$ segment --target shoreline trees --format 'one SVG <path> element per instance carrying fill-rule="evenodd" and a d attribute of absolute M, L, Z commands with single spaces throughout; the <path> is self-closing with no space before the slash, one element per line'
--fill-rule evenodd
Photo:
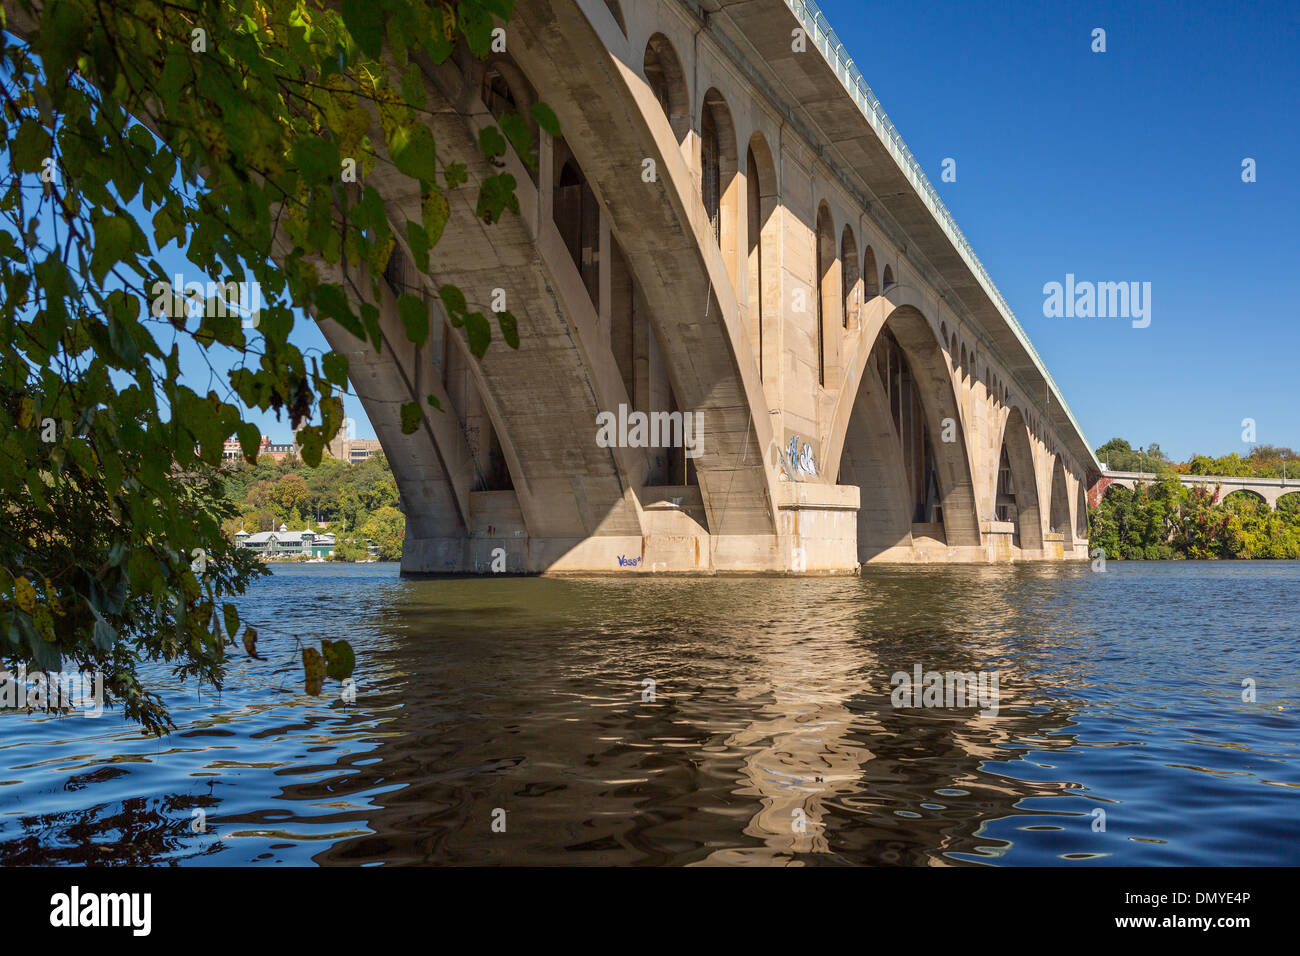
<path fill-rule="evenodd" d="M 1166 460 L 1155 443 L 1146 449 L 1145 469 L 1139 453 L 1118 437 L 1097 449 L 1097 457 L 1116 471 L 1145 471 L 1153 477 L 1132 490 L 1114 484 L 1107 489 L 1097 507 L 1089 507 L 1090 546 L 1102 549 L 1111 560 L 1228 559 L 1300 559 L 1300 480 L 1295 493 L 1281 497 L 1276 510 L 1245 491 L 1222 495 L 1222 491 L 1184 487 L 1177 476 L 1183 474 L 1283 478 L 1283 464 L 1296 456 L 1292 449 L 1260 444 L 1245 458 L 1235 453 L 1215 458 L 1196 454 L 1180 464 Z M 1286 474 L 1299 477 L 1294 468 Z"/>

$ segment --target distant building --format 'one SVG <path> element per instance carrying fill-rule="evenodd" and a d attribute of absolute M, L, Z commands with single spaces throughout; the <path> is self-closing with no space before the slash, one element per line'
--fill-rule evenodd
<path fill-rule="evenodd" d="M 326 451 L 334 459 L 351 464 L 357 464 L 365 461 L 382 451 L 381 442 L 371 439 L 346 439 L 341 434 L 327 445 Z"/>
<path fill-rule="evenodd" d="M 329 533 L 305 531 L 290 531 L 283 523 L 278 530 L 251 534 L 242 529 L 235 535 L 236 546 L 256 552 L 265 558 L 282 558 L 293 557 L 324 558 L 332 556 L 335 548 L 335 536 Z"/>
<path fill-rule="evenodd" d="M 382 451 L 380 442 L 373 439 L 347 439 L 339 436 L 326 446 L 325 452 L 336 460 L 351 464 L 357 464 L 365 461 Z M 274 443 L 270 437 L 262 434 L 257 457 L 266 457 L 278 462 L 288 459 L 301 459 L 299 443 Z M 243 459 L 242 446 L 237 438 L 229 438 L 223 444 L 223 461 L 232 465 Z"/>
<path fill-rule="evenodd" d="M 273 443 L 270 436 L 262 435 L 259 443 L 258 457 L 266 456 L 278 462 L 287 457 L 298 457 L 298 447 L 296 443 L 284 444 Z M 242 445 L 237 438 L 228 438 L 223 445 L 223 460 L 228 463 L 233 464 L 243 459 Z"/>
<path fill-rule="evenodd" d="M 295 443 L 281 444 L 273 443 L 263 444 L 258 457 L 266 456 L 277 462 L 282 461 L 287 458 L 298 458 L 298 445 Z"/>
<path fill-rule="evenodd" d="M 230 464 L 234 464 L 243 459 L 243 451 L 242 446 L 238 438 L 233 437 L 225 440 L 223 447 L 223 461 Z M 269 436 L 263 435 L 260 442 L 259 452 L 270 446 L 271 442 Z"/>

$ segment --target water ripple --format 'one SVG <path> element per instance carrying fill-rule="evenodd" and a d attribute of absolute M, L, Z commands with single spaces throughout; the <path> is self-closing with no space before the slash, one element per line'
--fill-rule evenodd
<path fill-rule="evenodd" d="M 177 683 L 158 671 L 179 728 L 165 740 L 144 739 L 112 712 L 98 719 L 0 714 L 0 864 L 250 864 L 1095 865 L 1255 865 L 1300 863 L 1300 681 L 1295 672 L 1299 563 L 1111 564 L 1104 575 L 1082 567 L 872 568 L 860 579 L 401 580 L 387 565 L 285 567 L 255 586 L 240 606 L 241 617 L 258 625 L 266 661 L 237 660 L 222 694 Z M 891 677 L 922 671 L 998 674 L 998 713 L 980 717 L 978 706 L 895 708 Z M 351 640 L 359 658 L 356 703 L 304 693 L 296 641 Z M 1254 681 L 1257 700 L 1242 700 L 1244 680 Z"/>

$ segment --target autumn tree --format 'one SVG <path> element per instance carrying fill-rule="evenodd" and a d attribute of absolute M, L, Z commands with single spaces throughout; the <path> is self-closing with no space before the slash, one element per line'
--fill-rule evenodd
<path fill-rule="evenodd" d="M 486 57 L 494 28 L 511 14 L 512 0 L 342 0 L 341 5 L 295 0 L 4 0 L 0 36 L 0 291 L 0 654 L 5 665 L 104 671 L 107 697 L 153 732 L 171 723 L 162 700 L 139 681 L 140 662 L 166 660 L 182 676 L 221 685 L 226 651 L 241 625 L 231 601 L 260 569 L 221 534 L 233 512 L 216 473 L 225 439 L 235 435 L 250 462 L 261 439 L 248 410 L 287 414 L 306 462 L 315 465 L 342 422 L 349 363 L 340 354 L 305 355 L 289 337 L 299 313 L 330 320 L 379 349 L 378 284 L 399 236 L 423 270 L 449 216 L 451 190 L 477 189 L 477 214 L 488 223 L 518 211 L 513 178 L 497 166 L 471 179 L 470 159 L 440 154 L 430 129 L 425 80 L 451 56 Z M 553 113 L 536 105 L 530 117 L 506 114 L 478 136 L 482 157 L 531 156 L 530 121 L 557 135 Z M 172 286 L 164 249 L 225 289 L 245 281 L 259 287 L 263 304 L 249 328 L 236 303 Z M 423 195 L 419 218 L 390 224 L 384 197 L 367 178 L 381 163 Z M 480 356 L 493 333 L 454 287 L 441 288 L 442 310 Z M 429 306 L 408 293 L 397 302 L 408 337 L 419 344 L 429 336 Z M 181 341 L 209 356 L 224 350 L 234 358 L 228 375 L 181 365 Z M 501 338 L 517 348 L 514 318 L 497 315 Z M 414 401 L 402 410 L 404 426 L 414 430 L 422 411 Z"/>

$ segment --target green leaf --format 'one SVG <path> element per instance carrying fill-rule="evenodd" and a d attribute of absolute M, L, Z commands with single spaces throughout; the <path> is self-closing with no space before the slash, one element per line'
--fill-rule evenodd
<path fill-rule="evenodd" d="M 36 592 L 30 581 L 24 576 L 18 576 L 14 582 L 15 594 L 14 603 L 24 612 L 31 614 L 34 610 L 37 598 Z"/>
<path fill-rule="evenodd" d="M 402 294 L 398 300 L 398 308 L 399 316 L 405 328 L 408 339 L 416 345 L 421 347 L 427 339 L 429 334 L 429 310 L 422 298 L 411 294 Z"/>
<path fill-rule="evenodd" d="M 467 303 L 463 292 L 454 285 L 447 284 L 440 287 L 438 291 L 439 296 L 449 317 L 458 325 L 467 311 Z"/>
<path fill-rule="evenodd" d="M 241 451 L 245 459 L 251 463 L 255 461 L 260 449 L 260 432 L 257 426 L 251 423 L 245 423 L 239 426 L 237 433 L 240 444 Z M 232 628 L 231 634 L 235 633 Z"/>
<path fill-rule="evenodd" d="M 481 360 L 490 343 L 491 337 L 490 325 L 487 319 L 479 312 L 469 313 L 465 318 L 465 325 L 467 340 L 472 353 Z"/>
<path fill-rule="evenodd" d="M 533 117 L 538 123 L 539 127 L 551 136 L 559 139 L 562 135 L 558 119 L 552 109 L 544 103 L 536 103 L 531 107 L 530 112 Z"/>
<path fill-rule="evenodd" d="M 389 151 L 394 163 L 400 172 L 426 183 L 434 183 L 437 174 L 436 147 L 432 132 L 420 122 L 394 127 L 389 140 Z"/>
<path fill-rule="evenodd" d="M 322 434 L 321 428 L 316 425 L 299 429 L 295 436 L 303 462 L 310 468 L 316 468 L 321 462 L 326 441 Z"/>
<path fill-rule="evenodd" d="M 332 383 L 345 389 L 348 382 L 348 370 L 349 366 L 348 359 L 344 356 L 334 352 L 330 352 L 325 354 L 322 360 L 322 365 L 326 378 Z"/>
<path fill-rule="evenodd" d="M 488 160 L 506 153 L 507 143 L 505 138 L 496 126 L 489 126 L 481 129 L 478 138 L 478 148 Z"/>
<path fill-rule="evenodd" d="M 331 439 L 336 436 L 345 422 L 344 405 L 341 397 L 334 395 L 320 398 L 319 403 L 322 421 L 319 428 L 322 438 L 327 437 Z"/>
<path fill-rule="evenodd" d="M 361 306 L 361 321 L 370 341 L 373 345 L 377 353 L 382 350 L 383 338 L 379 309 L 371 303 L 365 301 Z"/>
<path fill-rule="evenodd" d="M 433 189 L 426 193 L 422 199 L 422 220 L 430 248 L 438 243 L 450 215 L 450 208 L 447 199 L 440 191 Z"/>
<path fill-rule="evenodd" d="M 305 675 L 305 689 L 308 694 L 314 696 L 319 695 L 322 688 L 326 670 L 325 661 L 321 654 L 313 648 L 303 647 L 302 653 Z"/>
<path fill-rule="evenodd" d="M 14 165 L 22 172 L 41 172 L 43 161 L 51 156 L 52 149 L 52 141 L 49 133 L 35 120 L 28 119 L 23 122 L 13 139 L 11 148 Z"/>
<path fill-rule="evenodd" d="M 417 64 L 411 63 L 402 78 L 400 86 L 403 98 L 409 105 L 419 110 L 425 109 L 426 98 L 423 75 Z"/>
<path fill-rule="evenodd" d="M 448 189 L 453 189 L 463 184 L 468 181 L 468 168 L 466 164 L 462 162 L 449 162 L 444 171 L 444 181 Z"/>
<path fill-rule="evenodd" d="M 480 0 L 481 4 L 487 12 L 503 20 L 509 20 L 512 15 L 514 7 L 514 0 Z"/>
<path fill-rule="evenodd" d="M 429 33 L 423 40 L 424 46 L 431 60 L 435 65 L 443 63 L 451 54 L 454 48 L 455 32 L 454 11 L 447 7 L 433 6 L 429 12 Z"/>
<path fill-rule="evenodd" d="M 459 27 L 472 54 L 482 60 L 491 53 L 492 31 L 495 23 L 488 11 L 465 3 L 459 3 L 457 7 Z"/>
<path fill-rule="evenodd" d="M 326 675 L 332 679 L 341 680 L 351 677 L 355 669 L 355 653 L 349 642 L 341 640 L 321 640 L 322 652 L 326 665 Z"/>
<path fill-rule="evenodd" d="M 222 609 L 225 628 L 227 633 L 233 637 L 238 631 L 240 620 L 237 610 L 232 603 L 224 603 Z"/>
<path fill-rule="evenodd" d="M 413 221 L 408 221 L 406 225 L 407 239 L 413 261 L 417 271 L 424 272 L 428 269 L 429 242 L 427 233 L 422 225 Z"/>
<path fill-rule="evenodd" d="M 159 87 L 165 109 L 164 115 L 175 115 L 178 111 L 181 98 L 190 75 L 189 48 L 172 46 L 168 53 L 159 83 Z"/>
<path fill-rule="evenodd" d="M 537 161 L 533 154 L 531 130 L 526 120 L 518 114 L 506 114 L 500 118 L 500 126 L 518 157 L 531 168 L 537 169 Z"/>
<path fill-rule="evenodd" d="M 511 349 L 518 349 L 520 344 L 516 317 L 509 311 L 502 311 L 497 314 L 497 320 L 504 340 Z"/>
<path fill-rule="evenodd" d="M 363 53 L 371 60 L 379 60 L 382 54 L 383 38 L 383 6 L 376 0 L 342 0 L 341 11 L 345 26 Z"/>
<path fill-rule="evenodd" d="M 484 221 L 490 224 L 497 222 L 506 208 L 518 215 L 519 205 L 515 190 L 517 183 L 512 174 L 502 173 L 485 179 L 481 185 L 475 213 Z"/>
<path fill-rule="evenodd" d="M 423 415 L 418 402 L 411 401 L 403 404 L 400 409 L 401 427 L 402 433 L 407 435 L 412 434 L 419 428 Z"/>
<path fill-rule="evenodd" d="M 155 244 L 160 249 L 172 241 L 177 241 L 178 245 L 186 236 L 185 225 L 174 218 L 169 205 L 164 205 L 159 208 L 152 221 Z"/>
<path fill-rule="evenodd" d="M 130 219 L 120 214 L 99 220 L 95 227 L 95 243 L 90 265 L 92 274 L 98 283 L 102 283 L 110 270 L 124 259 L 131 250 L 133 236 Z"/>
<path fill-rule="evenodd" d="M 399 15 L 389 16 L 386 30 L 389 52 L 392 59 L 399 68 L 406 68 L 408 61 L 407 38 Z M 396 12 L 401 12 L 399 7 Z"/>
<path fill-rule="evenodd" d="M 304 141 L 299 141 L 293 149 L 292 154 L 295 166 L 308 181 L 330 180 L 340 174 L 341 164 L 337 145 L 331 140 L 319 138 Z"/>
<path fill-rule="evenodd" d="M 363 338 L 365 334 L 364 327 L 349 306 L 341 288 L 335 284 L 321 285 L 317 290 L 316 297 L 317 310 L 320 317 L 334 320 L 358 338 Z"/>

